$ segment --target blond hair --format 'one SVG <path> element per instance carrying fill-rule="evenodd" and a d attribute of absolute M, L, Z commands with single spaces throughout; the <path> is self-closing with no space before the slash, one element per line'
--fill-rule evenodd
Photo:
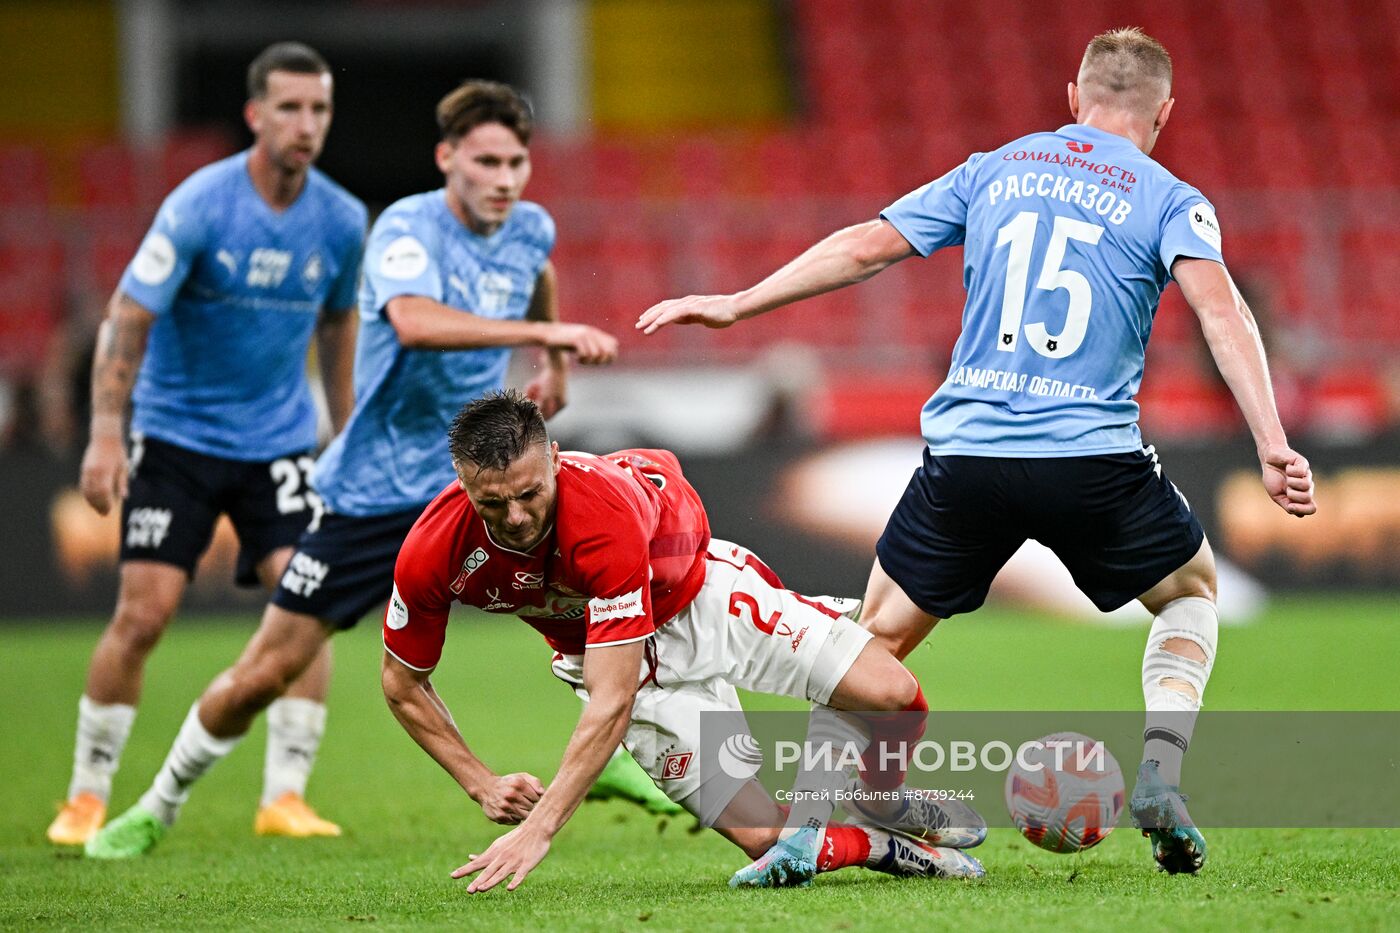
<path fill-rule="evenodd" d="M 1078 83 L 1082 94 L 1097 101 L 1110 102 L 1123 109 L 1138 110 L 1153 109 L 1169 96 L 1172 82 L 1172 65 L 1170 55 L 1162 44 L 1135 26 L 1107 31 L 1094 37 L 1087 46 L 1078 74 Z"/>

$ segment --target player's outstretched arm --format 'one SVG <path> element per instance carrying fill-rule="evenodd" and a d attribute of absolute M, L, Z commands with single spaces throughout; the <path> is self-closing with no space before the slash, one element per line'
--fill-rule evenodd
<path fill-rule="evenodd" d="M 612 362 L 617 357 L 617 340 L 602 330 L 587 325 L 523 320 L 501 320 L 485 317 L 448 306 L 428 297 L 404 294 L 392 299 L 386 305 L 386 314 L 403 346 L 415 349 L 457 350 L 490 347 L 532 346 L 571 352 L 585 365 L 600 365 Z"/>
<path fill-rule="evenodd" d="M 1172 272 L 1188 302 L 1198 316 L 1209 348 L 1252 433 L 1261 465 L 1262 480 L 1270 497 L 1289 514 L 1300 517 L 1315 513 L 1313 476 L 1307 459 L 1290 448 L 1278 416 L 1265 354 L 1254 317 L 1222 264 L 1211 260 L 1182 258 L 1173 263 Z"/>
<path fill-rule="evenodd" d="M 469 894 L 486 890 L 509 878 L 508 890 L 516 889 L 547 854 L 551 840 L 575 811 L 621 741 L 629 724 L 644 652 L 644 640 L 626 644 L 588 648 L 585 652 L 583 679 L 590 698 L 568 744 L 555 779 L 521 825 L 494 841 L 491 846 L 452 873 L 455 878 L 478 874 L 468 887 Z"/>
<path fill-rule="evenodd" d="M 127 495 L 128 465 L 123 434 L 126 413 L 137 376 L 144 358 L 150 329 L 155 319 L 152 313 L 119 290 L 109 300 L 106 317 L 99 328 L 92 372 L 92 393 L 90 439 L 81 465 L 80 488 L 85 499 L 98 513 L 105 515 Z"/>
<path fill-rule="evenodd" d="M 866 280 L 895 262 L 915 255 L 912 246 L 892 225 L 883 220 L 874 220 L 839 230 L 818 243 L 753 287 L 731 295 L 692 296 L 664 301 L 646 310 L 634 326 L 649 335 L 667 324 L 701 324 L 714 328 L 721 328 L 794 302 Z"/>
<path fill-rule="evenodd" d="M 480 805 L 488 818 L 497 823 L 516 824 L 525 818 L 544 792 L 543 785 L 536 776 L 524 772 L 497 776 L 468 748 L 448 710 L 429 680 L 430 671 L 412 670 L 386 651 L 382 664 L 381 679 L 386 701 L 395 717 L 414 740 L 456 780 L 459 785 Z"/>

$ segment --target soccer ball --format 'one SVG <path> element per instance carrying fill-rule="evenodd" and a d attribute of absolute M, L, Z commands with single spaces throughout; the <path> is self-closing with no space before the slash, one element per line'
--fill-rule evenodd
<path fill-rule="evenodd" d="M 1118 764 L 1104 744 L 1079 733 L 1068 732 L 1049 735 L 1021 747 L 1005 781 L 1005 799 L 1011 819 L 1029 841 L 1049 851 L 1064 853 L 1080 851 L 1096 845 L 1111 832 L 1124 806 L 1124 780 Z"/>

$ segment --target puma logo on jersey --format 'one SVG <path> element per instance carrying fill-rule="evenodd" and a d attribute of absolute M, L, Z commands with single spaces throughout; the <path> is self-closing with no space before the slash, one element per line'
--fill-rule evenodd
<path fill-rule="evenodd" d="M 237 260 L 231 252 L 225 249 L 219 249 L 216 253 L 215 259 L 226 268 L 230 277 L 237 275 Z"/>

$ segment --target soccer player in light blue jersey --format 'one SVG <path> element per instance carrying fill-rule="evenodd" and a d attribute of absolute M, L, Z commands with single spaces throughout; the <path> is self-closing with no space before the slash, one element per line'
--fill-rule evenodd
<path fill-rule="evenodd" d="M 436 113 L 442 136 L 434 155 L 446 181 L 443 189 L 403 199 L 380 215 L 369 236 L 358 303 L 361 328 L 355 366 L 355 406 L 347 424 L 316 464 L 312 480 L 326 510 L 303 534 L 251 643 L 233 667 L 216 678 L 190 712 L 152 786 L 135 805 L 88 842 L 87 855 L 103 858 L 132 858 L 150 849 L 174 822 L 193 782 L 235 746 L 255 718 L 313 663 L 335 631 L 350 627 L 389 599 L 398 549 L 427 503 L 456 478 L 448 450 L 448 426 L 465 401 L 502 388 L 511 347 L 539 347 L 544 366 L 525 391 L 551 416 L 565 404 L 567 355 L 587 364 L 609 364 L 617 354 L 616 339 L 595 327 L 559 322 L 553 266 L 554 223 L 542 206 L 519 200 L 531 173 L 528 147 L 533 123 L 527 103 L 512 88 L 492 82 L 469 81 L 442 98 Z M 529 776 L 516 774 L 496 780 L 483 803 L 489 810 L 538 799 L 540 790 Z"/>
<path fill-rule="evenodd" d="M 121 507 L 120 583 L 116 612 L 95 649 L 80 706 L 74 769 L 67 803 L 47 834 L 57 844 L 83 844 L 104 819 L 114 773 L 136 712 L 145 660 L 176 610 L 221 513 L 229 516 L 240 540 L 237 583 L 275 588 L 301 533 L 319 506 L 306 484 L 316 441 L 316 414 L 306 374 L 309 344 L 315 335 L 333 424 L 338 429 L 349 415 L 355 326 L 353 302 L 364 242 L 366 210 L 360 202 L 312 167 L 322 149 L 332 116 L 332 78 L 324 58 L 303 44 L 281 42 L 266 49 L 249 67 L 246 120 L 256 139 L 250 149 L 196 171 L 168 196 L 109 304 L 94 359 L 91 437 L 82 465 L 81 492 L 99 514 Z M 264 834 L 322 835 L 340 832 L 305 806 L 304 791 L 324 726 L 330 658 L 327 650 L 271 709 L 264 791 L 255 829 Z M 132 405 L 130 454 L 123 439 L 127 405 Z"/>
<path fill-rule="evenodd" d="M 903 658 L 944 618 L 979 607 L 996 572 L 1028 537 L 1042 541 L 1063 560 L 1080 588 L 1105 612 L 1137 597 L 1155 617 L 1142 664 L 1147 715 L 1142 764 L 1130 806 L 1136 824 L 1152 839 L 1154 859 L 1167 872 L 1196 872 L 1205 859 L 1205 842 L 1191 822 L 1176 785 L 1216 650 L 1215 565 L 1200 525 L 1138 433 L 1136 401 L 1146 346 L 1162 289 L 1174 279 L 1198 316 L 1211 351 L 1253 434 L 1266 493 L 1290 515 L 1314 513 L 1312 473 L 1306 459 L 1290 448 L 1279 421 L 1258 328 L 1223 264 L 1221 227 L 1207 198 L 1148 157 L 1172 110 L 1170 57 L 1161 45 L 1135 28 L 1095 36 L 1067 93 L 1075 124 L 1021 138 L 979 155 L 889 206 L 878 219 L 836 232 L 754 287 L 736 294 L 665 301 L 643 312 L 637 326 L 648 333 L 673 322 L 722 327 L 810 296 L 865 280 L 897 261 L 962 243 L 968 301 L 947 378 L 923 409 L 924 458 L 878 544 L 862 621 L 896 656 Z"/>

